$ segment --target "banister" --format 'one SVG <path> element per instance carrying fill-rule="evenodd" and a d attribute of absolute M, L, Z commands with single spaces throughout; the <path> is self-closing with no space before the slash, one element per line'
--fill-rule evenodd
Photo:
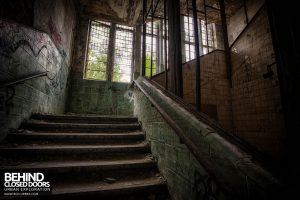
<path fill-rule="evenodd" d="M 174 131 L 180 139 L 186 146 L 200 164 L 206 171 L 212 179 L 222 191 L 232 199 L 243 199 L 247 196 L 249 189 L 247 185 L 250 180 L 255 184 L 255 188 L 260 191 L 265 191 L 263 194 L 269 197 L 283 194 L 286 191 L 283 185 L 271 173 L 261 166 L 262 163 L 254 159 L 251 154 L 247 152 L 223 136 L 220 129 L 216 131 L 217 127 L 207 121 L 200 119 L 191 113 L 191 111 L 184 106 L 177 100 L 169 95 L 162 89 L 155 86 L 152 81 L 142 77 L 133 81 L 138 90 L 145 96 L 166 122 Z M 243 189 L 244 185 L 247 186 L 246 190 Z M 259 198 L 262 194 L 258 193 L 257 194 Z M 175 103 L 179 106 L 174 108 Z"/>
<path fill-rule="evenodd" d="M 5 90 L 6 94 L 7 95 L 3 98 L 1 98 L 0 104 L 3 105 L 4 105 L 4 110 L 6 110 L 6 115 L 9 115 L 10 111 L 10 108 L 14 105 L 12 101 L 16 93 L 15 90 L 14 86 L 19 84 L 23 84 L 25 81 L 48 75 L 48 72 L 37 72 L 39 73 L 32 74 L 13 80 L 5 82 L 1 82 L 0 85 L 0 89 Z M 12 92 L 9 92 L 10 91 Z"/>
<path fill-rule="evenodd" d="M 49 75 L 48 74 L 48 72 L 39 72 L 41 73 L 37 73 L 29 75 L 19 78 L 16 79 L 11 81 L 5 82 L 1 82 L 0 84 L 0 88 L 9 87 L 17 84 L 24 83 L 25 81 L 40 77 L 45 76 Z"/>
<path fill-rule="evenodd" d="M 242 149 L 246 152 L 252 155 L 255 160 L 262 162 L 268 161 L 271 162 L 271 159 L 264 155 L 255 148 L 245 141 L 242 140 L 233 134 L 232 134 L 226 130 L 218 123 L 213 119 L 208 117 L 205 113 L 198 112 L 195 107 L 175 95 L 156 82 L 152 80 L 145 77 L 143 78 L 160 90 L 167 96 L 173 100 L 185 109 L 199 120 L 207 124 L 213 128 L 218 131 L 218 133 L 222 135 L 222 136 Z"/>
<path fill-rule="evenodd" d="M 169 115 L 163 109 L 143 88 L 138 82 L 134 80 L 134 83 L 142 92 L 148 99 L 151 103 L 158 111 L 176 133 L 178 136 L 192 153 L 196 158 L 199 162 L 204 163 L 205 168 L 218 184 L 229 193 L 233 193 L 233 192 L 230 188 L 226 187 L 226 184 L 224 183 L 215 176 L 215 170 L 213 165 L 206 159 L 205 160 L 205 155 L 202 155 L 202 154 L 197 147 L 190 138 L 186 137 L 185 133 Z M 222 187 L 223 185 L 225 188 Z"/>

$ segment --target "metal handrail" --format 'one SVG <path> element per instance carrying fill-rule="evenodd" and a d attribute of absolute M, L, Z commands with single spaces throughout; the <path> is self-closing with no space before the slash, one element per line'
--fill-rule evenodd
<path fill-rule="evenodd" d="M 39 72 L 41 73 L 37 73 L 33 74 L 20 78 L 10 81 L 4 83 L 0 83 L 0 88 L 8 87 L 14 85 L 20 84 L 25 82 L 25 81 L 40 77 L 45 76 L 49 75 L 48 74 L 48 72 Z"/>

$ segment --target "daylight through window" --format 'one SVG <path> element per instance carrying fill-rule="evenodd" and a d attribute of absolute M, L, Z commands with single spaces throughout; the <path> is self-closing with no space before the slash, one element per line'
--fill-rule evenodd
<path fill-rule="evenodd" d="M 92 21 L 90 27 L 90 34 L 89 39 L 88 54 L 87 61 L 85 78 L 90 79 L 103 80 L 107 80 L 107 59 L 108 51 L 109 39 L 110 23 L 106 24 L 101 22 L 96 21 Z"/>
<path fill-rule="evenodd" d="M 132 81 L 131 80 L 132 63 L 133 55 L 132 44 L 133 46 L 133 28 L 119 25 L 117 25 L 116 32 L 115 49 L 114 60 L 113 77 L 113 81 L 128 82 Z"/>
<path fill-rule="evenodd" d="M 198 22 L 198 28 L 200 43 L 199 50 L 201 55 L 207 54 L 215 49 L 215 24 L 213 23 L 209 23 L 206 25 L 204 20 L 199 19 Z M 183 18 L 184 22 L 184 49 L 183 60 L 187 62 L 195 58 L 195 41 L 194 30 L 193 17 L 184 16 Z"/>
<path fill-rule="evenodd" d="M 123 82 L 130 82 L 132 78 L 133 42 L 133 34 L 134 28 L 122 25 L 117 25 L 106 22 L 98 21 L 91 21 L 90 26 L 89 40 L 87 56 L 85 72 L 85 78 L 89 79 L 106 81 Z"/>

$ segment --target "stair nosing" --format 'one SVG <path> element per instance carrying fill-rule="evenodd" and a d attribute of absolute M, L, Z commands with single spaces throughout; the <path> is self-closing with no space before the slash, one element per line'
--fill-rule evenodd
<path fill-rule="evenodd" d="M 144 135 L 146 134 L 141 131 L 135 131 L 137 132 L 132 132 L 118 133 L 120 132 L 114 133 L 107 133 L 97 132 L 93 133 L 89 132 L 88 133 L 84 133 L 78 132 L 80 133 L 74 132 L 33 132 L 15 133 L 9 133 L 8 136 L 47 136 L 96 136 L 94 137 L 99 136 L 119 136 L 117 137 L 126 136 L 146 136 Z"/>
<path fill-rule="evenodd" d="M 48 162 L 30 163 L 10 166 L 10 165 L 0 167 L 0 170 L 35 170 L 33 169 L 39 170 L 43 170 L 41 169 L 47 170 L 71 168 L 73 169 L 76 168 L 85 168 L 98 167 L 104 170 L 115 169 L 133 168 L 146 167 L 154 167 L 156 166 L 156 162 L 152 160 L 147 158 L 142 158 L 144 159 L 123 160 L 105 161 L 98 160 L 88 161 L 83 161 L 79 162 L 73 161 L 65 162 L 67 161 L 53 162 Z"/>
<path fill-rule="evenodd" d="M 115 123 L 92 123 L 94 124 L 89 123 L 85 123 L 67 122 L 49 122 L 41 120 L 30 120 L 23 122 L 23 124 L 38 125 L 67 125 L 84 126 L 115 126 L 119 127 L 126 126 L 140 126 L 140 124 L 138 123 L 125 123 L 121 124 Z"/>
<path fill-rule="evenodd" d="M 59 114 L 54 115 L 48 114 L 33 114 L 31 117 L 31 118 L 36 119 L 48 119 L 64 119 L 62 118 L 69 119 L 67 118 L 76 119 L 102 119 L 123 120 L 121 119 L 126 120 L 126 119 L 133 120 L 138 120 L 138 118 L 133 116 L 127 116 L 109 115 L 77 115 Z"/>
<path fill-rule="evenodd" d="M 109 149 L 128 148 L 142 148 L 150 146 L 148 142 L 140 142 L 142 143 L 134 144 L 118 144 L 114 145 L 110 144 L 106 145 L 102 144 L 92 145 L 35 145 L 31 146 L 27 145 L 19 145 L 14 147 L 8 146 L 0 146 L 0 150 L 9 149 L 31 149 L 35 150 L 54 149 Z"/>
<path fill-rule="evenodd" d="M 156 160 L 148 156 L 151 152 L 150 145 L 142 128 L 136 117 L 126 116 L 84 115 L 56 115 L 36 113 L 32 115 L 30 119 L 22 123 L 19 131 L 25 130 L 25 132 L 13 133 L 9 134 L 11 141 L 0 146 L 0 156 L 5 155 L 3 160 L 7 164 L 0 166 L 1 171 L 6 170 L 44 171 L 50 174 L 55 173 L 59 173 L 57 177 L 65 178 L 70 176 L 74 177 L 73 173 L 64 176 L 65 173 L 71 173 L 74 169 L 74 173 L 91 172 L 90 176 L 103 171 L 109 174 L 115 174 L 118 170 L 122 173 L 126 173 L 126 179 L 120 179 L 113 183 L 107 183 L 103 180 L 93 179 L 87 178 L 78 182 L 58 182 L 52 186 L 52 194 L 48 197 L 69 197 L 76 196 L 80 197 L 89 196 L 109 197 L 135 194 L 140 195 L 167 191 L 167 183 L 165 179 L 157 176 L 158 170 Z M 59 142 L 64 139 L 70 141 L 82 141 L 85 143 L 79 144 L 69 144 L 49 143 L 41 144 L 40 141 L 53 141 L 58 140 Z M 14 158 L 15 154 L 22 162 L 18 160 L 11 162 L 5 156 Z M 119 142 L 115 144 L 119 140 L 136 141 L 136 143 L 130 142 L 130 144 Z M 50 159 L 43 159 L 39 160 L 42 155 L 48 155 Z M 116 141 L 99 144 L 97 141 L 112 141 Z M 29 155 L 29 159 L 22 161 L 23 157 Z M 25 143 L 17 142 L 23 139 L 27 140 Z M 90 144 L 89 139 L 96 142 Z M 128 178 L 135 174 L 134 178 Z M 63 160 L 59 160 L 63 156 Z"/>
<path fill-rule="evenodd" d="M 111 191 L 118 191 L 120 192 L 115 192 L 112 194 L 117 195 L 123 192 L 119 191 L 121 190 L 125 191 L 124 192 L 129 189 L 134 190 L 138 189 L 142 189 L 145 187 L 166 187 L 166 181 L 164 180 L 159 180 L 158 178 L 150 181 L 147 181 L 147 183 L 141 183 L 141 181 L 137 181 L 139 182 L 138 184 L 134 184 L 126 185 L 122 187 L 118 186 L 118 185 L 113 187 L 113 185 L 108 185 L 111 187 L 103 188 L 104 187 L 97 189 L 99 190 L 95 190 L 95 188 L 88 190 L 87 188 L 83 189 L 80 190 L 82 191 L 76 191 L 72 190 L 66 191 L 61 191 L 58 189 L 57 188 L 53 190 L 52 195 L 56 196 L 71 195 L 78 195 L 82 194 L 83 195 L 89 193 L 107 193 Z M 134 181 L 130 181 L 133 183 L 134 183 Z"/>

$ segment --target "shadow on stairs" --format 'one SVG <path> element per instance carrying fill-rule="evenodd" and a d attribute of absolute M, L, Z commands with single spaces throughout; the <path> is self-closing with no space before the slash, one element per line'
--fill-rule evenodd
<path fill-rule="evenodd" d="M 81 115 L 47 115 L 35 114 L 27 121 L 22 124 L 20 128 L 23 131 L 15 133 L 10 133 L 5 140 L 1 144 L 0 149 L 1 175 L 5 172 L 40 172 L 44 174 L 46 181 L 50 181 L 52 189 L 52 193 L 35 197 L 38 199 L 80 199 L 87 197 L 90 199 L 136 199 L 163 200 L 170 199 L 168 194 L 167 185 L 165 180 L 158 171 L 157 164 L 151 154 L 149 144 L 145 141 L 145 136 L 137 119 L 133 117 L 109 116 Z M 1 196 L 0 199 L 20 199 L 17 196 Z M 33 196 L 28 197 L 24 196 L 21 199 L 33 199 Z"/>

